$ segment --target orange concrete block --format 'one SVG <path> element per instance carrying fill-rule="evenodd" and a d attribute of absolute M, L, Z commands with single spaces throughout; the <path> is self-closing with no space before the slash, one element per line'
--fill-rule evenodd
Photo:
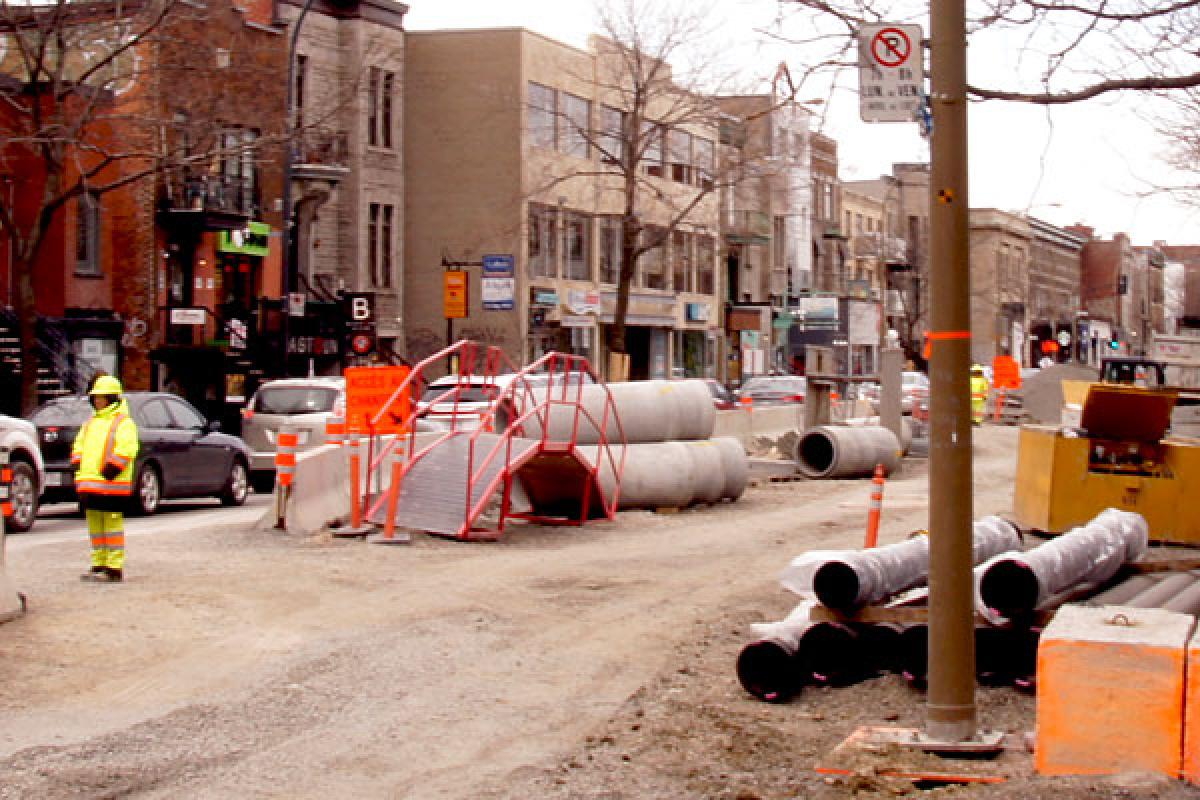
<path fill-rule="evenodd" d="M 1108 774 L 1129 771 L 1147 771 L 1178 777 L 1182 763 L 1186 649 L 1196 621 L 1191 616 L 1155 609 L 1064 606 L 1043 633 L 1038 650 L 1036 770 L 1044 774 Z"/>
<path fill-rule="evenodd" d="M 1188 648 L 1187 659 L 1183 749 L 1183 778 L 1194 784 L 1200 784 L 1200 636 L 1194 636 Z"/>

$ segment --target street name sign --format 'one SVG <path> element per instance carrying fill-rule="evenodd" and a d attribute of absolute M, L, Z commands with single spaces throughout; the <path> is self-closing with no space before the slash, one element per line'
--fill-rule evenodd
<path fill-rule="evenodd" d="M 921 25 L 883 23 L 863 26 L 858 30 L 860 111 L 860 118 L 866 122 L 910 122 L 918 120 L 923 103 L 924 66 Z"/>

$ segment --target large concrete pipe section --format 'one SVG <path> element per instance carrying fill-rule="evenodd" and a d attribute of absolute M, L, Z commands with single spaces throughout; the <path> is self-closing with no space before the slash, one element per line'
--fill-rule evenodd
<path fill-rule="evenodd" d="M 882 464 L 887 475 L 893 472 L 900 463 L 901 453 L 900 443 L 892 432 L 882 427 L 852 427 L 821 425 L 805 431 L 797 441 L 793 455 L 800 472 L 810 478 L 847 478 L 871 476 L 877 464 Z"/>
<path fill-rule="evenodd" d="M 743 493 L 748 481 L 749 470 L 747 457 L 737 440 L 724 438 L 719 439 L 641 443 L 609 448 L 618 464 L 623 451 L 625 462 L 618 499 L 618 509 L 675 507 L 681 508 L 700 503 L 712 503 L 724 499 L 737 499 Z M 606 496 L 611 497 L 615 486 L 614 472 L 597 446 L 579 447 L 580 452 L 592 465 L 600 458 L 600 484 Z"/>
<path fill-rule="evenodd" d="M 800 594 L 814 592 L 822 604 L 831 608 L 847 610 L 878 602 L 893 594 L 926 583 L 929 567 L 929 544 L 927 536 L 917 536 L 901 542 L 867 550 L 811 551 L 795 558 L 780 577 L 783 587 Z M 973 523 L 973 563 L 981 563 L 999 554 L 1020 549 L 1019 533 L 1012 524 L 997 516 L 988 516 Z"/>
<path fill-rule="evenodd" d="M 1147 574 L 1141 574 L 1132 576 L 1102 592 L 1095 595 L 1088 600 L 1088 605 L 1124 605 L 1131 599 L 1142 592 L 1153 587 L 1158 581 L 1155 576 Z"/>
<path fill-rule="evenodd" d="M 531 438 L 540 438 L 544 428 L 551 441 L 575 441 L 580 444 L 596 444 L 599 440 L 599 427 L 604 423 L 606 403 L 611 393 L 613 406 L 609 407 L 609 419 L 605 429 L 608 442 L 619 442 L 622 428 L 628 443 L 640 443 L 707 439 L 713 435 L 716 413 L 711 394 L 703 380 L 652 380 L 566 388 L 534 389 L 531 394 L 538 405 L 548 398 L 554 403 L 523 423 L 525 435 Z M 577 415 L 575 399 L 587 413 Z M 620 428 L 612 417 L 614 406 L 620 421 Z M 522 402 L 521 391 L 517 389 L 517 402 Z"/>
<path fill-rule="evenodd" d="M 1143 608 L 1161 608 L 1174 601 L 1180 594 L 1189 590 L 1196 583 L 1197 579 L 1189 573 L 1179 573 L 1164 577 L 1153 586 L 1127 600 L 1123 605 L 1130 607 Z"/>
<path fill-rule="evenodd" d="M 911 447 L 913 436 L 913 429 L 911 417 L 903 416 L 897 426 L 900 431 L 899 439 L 901 446 L 902 453 L 907 455 Z M 843 424 L 848 427 L 860 428 L 865 427 L 884 427 L 891 431 L 891 428 L 883 424 L 880 416 L 871 416 L 867 417 L 853 417 L 845 420 Z"/>
<path fill-rule="evenodd" d="M 1166 610 L 1192 615 L 1200 614 L 1200 580 L 1197 581 L 1168 601 L 1161 606 Z"/>
<path fill-rule="evenodd" d="M 805 601 L 795 607 L 784 620 L 751 626 L 759 638 L 742 649 L 737 660 L 736 669 L 739 681 L 746 691 L 758 698 L 770 702 L 784 702 L 802 689 L 806 679 L 796 657 L 801 636 L 813 624 L 809 616 L 812 606 L 812 601 Z"/>
<path fill-rule="evenodd" d="M 1148 525 L 1140 514 L 1109 508 L 1084 526 L 1076 528 L 1027 552 L 1010 554 L 996 560 L 988 566 L 977 585 L 978 602 L 1008 618 L 1030 613 L 1050 596 L 1080 583 L 1101 584 L 1114 576 L 1122 565 L 1141 556 L 1148 546 Z"/>

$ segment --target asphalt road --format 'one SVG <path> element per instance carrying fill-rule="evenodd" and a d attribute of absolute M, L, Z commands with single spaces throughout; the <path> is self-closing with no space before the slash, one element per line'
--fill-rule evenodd
<path fill-rule="evenodd" d="M 134 537 L 194 527 L 223 526 L 238 527 L 253 524 L 271 504 L 271 496 L 251 493 L 244 506 L 229 508 L 221 505 L 218 499 L 172 500 L 164 501 L 158 513 L 149 517 L 126 516 L 126 535 Z M 85 535 L 86 528 L 82 515 L 74 503 L 61 503 L 44 506 L 39 512 L 37 521 L 28 533 L 6 535 L 6 550 L 11 553 L 38 546 L 70 540 Z"/>

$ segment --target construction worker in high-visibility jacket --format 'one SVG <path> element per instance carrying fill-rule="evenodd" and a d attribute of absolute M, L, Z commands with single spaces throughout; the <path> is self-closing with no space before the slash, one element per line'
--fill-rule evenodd
<path fill-rule="evenodd" d="M 984 419 L 986 410 L 986 403 L 990 387 L 989 383 L 985 375 L 984 368 L 980 365 L 976 364 L 971 366 L 970 385 L 972 420 L 974 425 L 981 425 Z"/>
<path fill-rule="evenodd" d="M 77 433 L 72 452 L 72 463 L 76 466 L 75 485 L 80 504 L 85 510 L 91 545 L 91 570 L 80 577 L 84 580 L 96 582 L 122 582 L 125 561 L 124 510 L 132 496 L 134 464 L 139 447 L 138 431 L 122 393 L 120 381 L 108 374 L 95 378 L 88 395 L 95 412 Z"/>

